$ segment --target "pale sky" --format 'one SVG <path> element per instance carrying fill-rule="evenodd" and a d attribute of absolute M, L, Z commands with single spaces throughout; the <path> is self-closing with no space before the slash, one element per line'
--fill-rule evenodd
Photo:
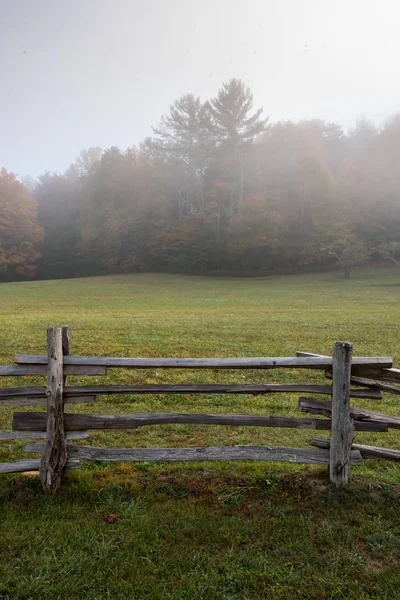
<path fill-rule="evenodd" d="M 0 165 L 22 176 L 29 174 L 36 176 L 46 170 L 63 172 L 84 147 L 117 145 L 123 149 L 137 144 L 151 133 L 151 128 L 174 100 L 190 92 L 204 99 L 216 94 L 221 83 L 233 77 L 241 78 L 252 89 L 256 107 L 263 106 L 271 121 L 283 119 L 322 118 L 339 122 L 347 128 L 354 125 L 357 116 L 364 113 L 378 124 L 400 109 L 400 3 L 394 0 L 0 0 Z"/>

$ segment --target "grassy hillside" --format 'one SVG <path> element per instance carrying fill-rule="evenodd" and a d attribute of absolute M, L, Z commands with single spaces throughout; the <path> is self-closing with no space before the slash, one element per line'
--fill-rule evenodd
<path fill-rule="evenodd" d="M 59 494 L 54 499 L 43 497 L 37 478 L 14 475 L 0 477 L 0 598 L 240 599 L 245 598 L 400 598 L 399 554 L 400 550 L 400 472 L 398 464 L 365 461 L 363 466 L 351 468 L 351 486 L 342 493 L 331 492 L 325 468 L 275 463 L 128 464 L 85 463 L 79 471 L 69 473 Z M 329 353 L 335 340 L 351 340 L 358 355 L 390 355 L 400 365 L 400 270 L 393 269 L 359 270 L 346 282 L 339 273 L 254 279 L 222 279 L 160 275 L 115 276 L 72 280 L 4 284 L 0 286 L 0 363 L 11 363 L 16 352 L 45 353 L 46 326 L 68 324 L 71 329 L 71 353 L 124 356 L 292 356 L 297 349 Z M 310 431 L 172 425 L 129 432 L 90 434 L 90 445 L 135 446 L 189 446 L 243 444 L 307 446 Z M 103 413 L 152 412 L 229 412 L 297 416 L 297 394 L 256 397 L 207 395 L 103 398 L 97 403 L 67 409 Z M 291 371 L 259 372 L 111 371 L 107 380 L 113 383 L 310 381 L 311 373 Z M 400 448 L 399 434 L 392 430 L 390 434 L 356 433 L 357 441 Z M 357 405 L 399 414 L 400 400 L 386 394 L 384 401 L 357 401 Z M 0 462 L 25 457 L 22 441 L 0 444 Z M 10 428 L 13 409 L 0 409 L 0 428 Z M 102 378 L 69 378 L 70 383 L 100 382 Z M 0 381 L 1 386 L 20 386 L 20 378 Z M 118 515 L 113 524 L 103 521 L 106 514 Z M 27 378 L 26 383 L 42 383 L 42 378 Z M 316 373 L 311 378 L 319 382 L 322 376 Z"/>

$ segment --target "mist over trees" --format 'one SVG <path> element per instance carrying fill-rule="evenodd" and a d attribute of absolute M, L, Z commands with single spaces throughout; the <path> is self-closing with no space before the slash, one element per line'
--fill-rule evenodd
<path fill-rule="evenodd" d="M 36 202 L 24 185 L 17 180 L 15 175 L 2 168 L 0 172 L 0 282 L 20 276 L 33 276 L 35 272 L 35 262 L 39 257 L 38 246 L 43 237 L 43 231 L 36 221 Z"/>
<path fill-rule="evenodd" d="M 64 174 L 46 173 L 40 176 L 35 187 L 27 180 L 29 190 L 3 169 L 0 176 L 0 278 L 9 279 L 22 275 L 36 275 L 41 278 L 61 278 L 95 274 L 143 271 L 164 271 L 185 273 L 257 275 L 341 267 L 348 277 L 353 266 L 365 263 L 374 257 L 400 264 L 400 114 L 393 116 L 378 130 L 364 117 L 359 119 L 354 129 L 345 133 L 340 125 L 320 120 L 291 121 L 271 123 L 260 107 L 254 106 L 251 92 L 241 81 L 235 79 L 223 84 L 215 97 L 204 102 L 190 93 L 175 101 L 153 129 L 153 135 L 136 148 L 90 148 L 82 152 Z"/>

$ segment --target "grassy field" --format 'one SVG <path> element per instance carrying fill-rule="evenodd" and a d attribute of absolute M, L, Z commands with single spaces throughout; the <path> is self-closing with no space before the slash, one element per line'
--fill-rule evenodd
<path fill-rule="evenodd" d="M 44 497 L 37 477 L 14 475 L 0 477 L 0 599 L 8 599 L 240 599 L 400 599 L 400 467 L 394 463 L 365 461 L 362 467 L 351 467 L 351 485 L 341 493 L 330 490 L 326 468 L 275 463 L 128 464 L 84 463 L 80 470 L 68 473 L 60 491 L 55 498 Z M 390 355 L 400 365 L 400 270 L 355 270 L 352 280 L 344 280 L 340 273 L 255 279 L 222 279 L 160 275 L 113 276 L 72 280 L 4 284 L 0 285 L 0 363 L 11 363 L 16 352 L 45 353 L 47 325 L 70 325 L 72 354 L 130 356 L 290 356 L 298 349 L 330 354 L 334 340 L 352 341 L 357 355 Z M 136 431 L 92 433 L 89 444 L 116 446 L 191 446 L 244 444 L 307 446 L 311 431 L 181 425 L 143 428 Z M 103 413 L 148 412 L 229 412 L 297 416 L 297 395 L 251 396 L 159 396 L 103 398 L 96 404 L 76 406 L 67 410 Z M 108 382 L 281 382 L 310 381 L 310 374 L 294 371 L 248 372 L 109 371 Z M 389 434 L 357 433 L 356 440 L 400 449 L 400 438 L 394 429 Z M 399 415 L 400 400 L 386 394 L 384 401 L 356 401 L 357 405 Z M 26 457 L 22 442 L 1 442 L 0 462 Z M 0 428 L 10 428 L 13 409 L 0 410 Z M 70 384 L 105 381 L 99 378 L 69 378 Z M 0 380 L 2 386 L 19 386 L 21 379 Z M 27 378 L 26 383 L 41 384 L 42 378 Z M 112 524 L 103 519 L 109 514 L 118 515 Z M 321 375 L 312 374 L 313 381 L 321 381 Z"/>

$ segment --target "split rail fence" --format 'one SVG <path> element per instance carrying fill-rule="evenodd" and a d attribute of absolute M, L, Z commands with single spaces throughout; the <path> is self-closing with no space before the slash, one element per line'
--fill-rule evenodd
<path fill-rule="evenodd" d="M 37 439 L 45 441 L 29 441 L 25 447 L 25 452 L 40 454 L 40 458 L 23 460 L 0 464 L 0 473 L 6 473 L 39 470 L 44 491 L 54 491 L 59 487 L 64 469 L 79 468 L 80 460 L 99 461 L 184 461 L 241 460 L 276 461 L 329 465 L 330 480 L 336 488 L 348 483 L 349 465 L 361 465 L 363 458 L 400 460 L 400 451 L 354 444 L 354 431 L 386 432 L 390 428 L 400 428 L 399 418 L 350 406 L 350 398 L 382 399 L 382 391 L 400 394 L 400 370 L 393 368 L 392 359 L 385 357 L 352 357 L 352 344 L 345 342 L 335 342 L 332 357 L 300 352 L 294 357 L 262 358 L 135 358 L 69 356 L 69 327 L 47 329 L 47 355 L 17 355 L 13 366 L 0 365 L 0 376 L 42 375 L 47 377 L 47 385 L 38 387 L 0 388 L 0 406 L 47 405 L 47 412 L 14 412 L 12 431 L 0 431 L 0 440 Z M 88 431 L 101 429 L 116 430 L 173 423 L 298 428 L 330 431 L 330 438 L 311 438 L 312 448 L 293 448 L 258 446 L 238 446 L 186 448 L 116 448 L 83 446 L 70 441 L 89 437 Z M 260 395 L 278 392 L 326 395 L 331 400 L 319 400 L 312 397 L 299 397 L 299 410 L 314 415 L 322 415 L 327 418 L 294 418 L 236 414 L 145 413 L 120 415 L 78 414 L 65 412 L 65 404 L 94 402 L 97 395 L 128 394 L 207 394 L 218 393 Z M 223 384 L 153 385 L 105 385 L 67 386 L 67 377 L 73 375 L 107 375 L 107 367 L 141 369 L 167 368 L 172 369 L 319 369 L 329 381 L 321 385 L 288 384 L 227 385 Z"/>

